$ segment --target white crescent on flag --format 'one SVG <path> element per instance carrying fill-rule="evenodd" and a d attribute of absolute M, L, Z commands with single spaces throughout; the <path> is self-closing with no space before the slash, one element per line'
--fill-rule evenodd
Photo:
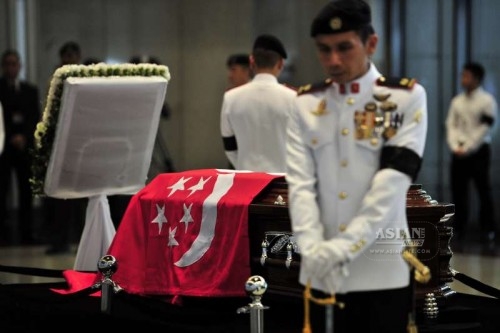
<path fill-rule="evenodd" d="M 202 210 L 202 215 L 200 231 L 192 245 L 175 264 L 177 267 L 186 267 L 193 264 L 203 257 L 210 247 L 215 234 L 215 230 L 217 219 L 217 205 L 219 201 L 231 188 L 234 182 L 235 173 L 231 173 L 227 174 L 218 174 L 212 193 L 210 193 L 203 203 Z"/>

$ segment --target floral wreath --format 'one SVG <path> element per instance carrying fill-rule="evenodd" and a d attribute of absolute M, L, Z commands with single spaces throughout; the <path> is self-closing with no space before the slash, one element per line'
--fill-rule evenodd
<path fill-rule="evenodd" d="M 35 145 L 31 152 L 33 160 L 32 165 L 32 177 L 30 181 L 32 189 L 34 195 L 43 195 L 44 183 L 55 137 L 57 124 L 61 105 L 64 81 L 68 78 L 73 77 L 77 77 L 81 78 L 90 77 L 145 76 L 145 77 L 160 76 L 170 80 L 169 68 L 163 65 L 151 64 L 118 64 L 110 65 L 103 63 L 89 65 L 65 65 L 58 68 L 54 73 L 51 80 L 46 103 L 41 121 L 37 125 L 34 134 Z"/>

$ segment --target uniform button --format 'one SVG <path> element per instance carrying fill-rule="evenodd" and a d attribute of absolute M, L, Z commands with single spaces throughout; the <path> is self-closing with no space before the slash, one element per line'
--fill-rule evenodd
<path fill-rule="evenodd" d="M 345 136 L 349 134 L 349 129 L 347 128 L 343 128 L 341 132 L 341 134 Z"/>
<path fill-rule="evenodd" d="M 339 226 L 339 230 L 340 232 L 344 232 L 347 228 L 348 227 L 344 224 L 340 224 Z"/>
<path fill-rule="evenodd" d="M 376 146 L 378 143 L 378 138 L 372 138 L 370 141 L 371 145 Z"/>
<path fill-rule="evenodd" d="M 313 145 L 316 145 L 318 142 L 319 141 L 315 138 L 314 137 L 311 141 L 312 146 Z"/>
<path fill-rule="evenodd" d="M 359 248 L 358 244 L 352 244 L 350 248 L 351 252 L 355 252 L 359 251 L 360 248 Z"/>
<path fill-rule="evenodd" d="M 339 193 L 339 198 L 342 199 L 346 199 L 348 195 L 347 194 L 345 191 L 343 191 Z"/>
<path fill-rule="evenodd" d="M 347 167 L 348 163 L 348 161 L 346 160 L 342 160 L 340 164 L 342 167 Z"/>
<path fill-rule="evenodd" d="M 351 97 L 350 96 L 347 100 L 347 104 L 349 105 L 353 105 L 355 103 L 355 99 Z"/>

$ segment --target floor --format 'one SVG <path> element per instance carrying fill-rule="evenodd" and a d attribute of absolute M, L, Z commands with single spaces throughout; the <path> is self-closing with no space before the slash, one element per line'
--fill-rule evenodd
<path fill-rule="evenodd" d="M 486 246 L 472 237 L 466 240 L 460 249 L 452 243 L 451 246 L 453 253 L 450 263 L 451 269 L 468 276 L 494 288 L 500 288 L 500 244 L 495 244 L 495 246 Z M 72 269 L 76 254 L 78 244 L 74 243 L 70 253 L 54 255 L 48 255 L 44 253 L 48 245 L 37 245 L 27 246 L 13 245 L 0 247 L 0 265 L 43 268 L 54 269 Z M 36 283 L 57 281 L 57 279 L 42 277 L 0 272 L 0 284 L 21 283 Z M 448 285 L 455 291 L 477 295 L 485 295 L 471 288 L 459 281 L 456 280 Z"/>
<path fill-rule="evenodd" d="M 71 252 L 63 254 L 51 255 L 46 255 L 45 252 L 48 246 L 47 245 L 25 246 L 14 245 L 12 246 L 5 246 L 0 248 L 0 265 L 22 267 L 29 267 L 53 269 L 72 269 L 76 254 L 77 244 L 73 244 Z M 54 282 L 61 281 L 60 279 L 48 278 L 36 276 L 0 272 L 0 284 L 21 283 L 35 283 Z"/>

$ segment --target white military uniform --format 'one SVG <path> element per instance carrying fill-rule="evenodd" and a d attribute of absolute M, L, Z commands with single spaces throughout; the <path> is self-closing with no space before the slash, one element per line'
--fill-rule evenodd
<path fill-rule="evenodd" d="M 411 154 L 420 162 L 424 150 L 427 128 L 427 108 L 426 93 L 423 87 L 412 80 L 405 79 L 397 88 L 380 84 L 384 79 L 372 63 L 368 72 L 359 79 L 344 86 L 326 80 L 320 88 L 302 87 L 297 98 L 296 107 L 291 119 L 288 133 L 286 178 L 289 188 L 289 207 L 292 226 L 303 261 L 317 255 L 314 251 L 316 244 L 325 244 L 329 255 L 323 257 L 324 262 L 335 261 L 335 269 L 324 278 L 313 277 L 305 265 L 301 265 L 300 282 L 304 285 L 310 280 L 312 287 L 327 292 L 342 292 L 375 290 L 405 287 L 409 282 L 409 267 L 402 257 L 401 252 L 405 244 L 400 234 L 409 235 L 406 212 L 406 194 L 413 180 L 408 174 L 390 167 L 380 168 L 382 150 L 391 146 L 400 147 Z M 391 102 L 397 108 L 391 112 L 393 118 L 375 119 L 378 129 L 366 130 L 365 124 L 357 120 L 359 116 L 367 117 L 366 110 L 375 104 L 380 109 L 383 103 Z M 384 126 L 392 128 L 386 138 L 381 134 Z M 406 163 L 402 157 L 397 163 Z M 336 285 L 333 291 L 328 286 Z"/>
<path fill-rule="evenodd" d="M 251 82 L 227 91 L 224 95 L 220 122 L 221 134 L 224 140 L 235 138 L 237 147 L 230 148 L 225 143 L 225 151 L 228 158 L 235 168 L 239 170 L 248 170 L 266 172 L 284 172 L 286 167 L 286 133 L 287 123 L 297 95 L 296 91 L 278 82 L 277 78 L 271 74 L 262 73 L 256 75 Z"/>
<path fill-rule="evenodd" d="M 496 124 L 495 120 L 497 116 L 497 103 L 493 96 L 481 87 L 478 87 L 468 95 L 463 92 L 453 98 L 451 102 L 446 121 L 447 135 L 447 141 L 449 148 L 453 151 L 457 149 L 461 146 L 467 154 L 475 152 L 484 143 L 491 143 L 493 127 L 491 123 Z"/>

